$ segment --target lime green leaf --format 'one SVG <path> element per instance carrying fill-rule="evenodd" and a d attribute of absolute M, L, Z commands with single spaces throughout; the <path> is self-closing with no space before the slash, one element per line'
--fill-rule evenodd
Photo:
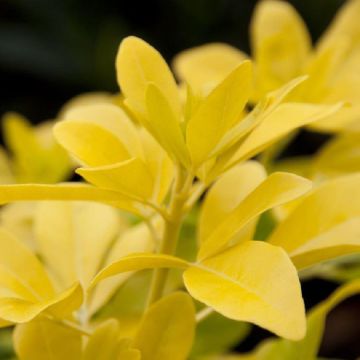
<path fill-rule="evenodd" d="M 360 174 L 354 174 L 341 177 L 329 181 L 317 188 L 301 202 L 275 230 L 272 234 L 269 240 L 270 243 L 283 247 L 296 262 L 297 268 L 303 268 L 334 257 L 356 251 L 360 251 L 358 247 L 360 243 L 358 219 L 360 215 L 360 207 L 357 198 L 358 190 L 360 183 Z"/>
<path fill-rule="evenodd" d="M 186 288 L 193 297 L 227 317 L 236 320 L 252 322 L 273 332 L 280 336 L 290 339 L 299 340 L 305 335 L 305 313 L 301 293 L 300 285 L 296 270 L 287 255 L 282 249 L 263 242 L 253 241 L 247 241 L 231 248 L 213 257 L 207 259 L 191 267 L 184 272 L 184 280 Z"/>
<path fill-rule="evenodd" d="M 269 209 L 292 200 L 302 195 L 310 190 L 312 185 L 310 181 L 304 178 L 292 174 L 279 172 L 272 174 L 258 186 L 239 203 L 214 230 L 209 237 L 203 244 L 200 249 L 198 257 L 202 259 L 215 254 L 231 244 L 231 241 L 243 228 L 246 225 L 257 216 Z"/>
<path fill-rule="evenodd" d="M 27 360 L 62 360 L 66 359 L 71 360 L 77 360 L 81 359 L 81 351 L 82 343 L 81 334 L 80 334 L 74 330 L 67 328 L 55 322 L 43 318 L 39 318 L 29 323 L 20 325 L 17 326 L 14 332 L 14 341 L 16 352 L 20 359 Z"/>
<path fill-rule="evenodd" d="M 146 313 L 137 333 L 134 340 L 134 347 L 140 349 L 143 360 L 183 360 L 187 359 L 192 346 L 195 330 L 195 311 L 193 303 L 190 297 L 184 293 L 179 292 L 170 294 L 151 306 Z"/>
<path fill-rule="evenodd" d="M 141 254 L 137 254 L 126 256 L 115 262 L 109 265 L 99 272 L 93 280 L 91 286 L 91 287 L 95 285 L 100 281 L 104 279 L 124 272 L 135 271 L 146 269 L 155 268 L 166 268 L 171 267 L 183 269 L 187 268 L 189 265 L 189 263 L 179 258 L 173 256 L 160 254 L 150 254 L 145 253 Z"/>
<path fill-rule="evenodd" d="M 177 86 L 169 68 L 164 60 L 158 51 L 144 41 L 134 36 L 129 36 L 122 41 L 120 45 L 116 61 L 117 77 L 122 93 L 124 94 L 128 105 L 137 112 L 144 114 L 146 113 L 145 103 L 145 94 L 149 83 L 154 83 L 166 97 L 169 104 L 175 116 L 180 120 L 181 106 Z"/>
<path fill-rule="evenodd" d="M 187 130 L 187 144 L 191 154 L 191 157 L 195 167 L 200 165 L 207 160 L 210 153 L 220 140 L 225 133 L 235 124 L 240 121 L 243 110 L 251 94 L 252 86 L 252 70 L 250 61 L 244 61 L 221 82 L 203 101 L 188 123 Z"/>

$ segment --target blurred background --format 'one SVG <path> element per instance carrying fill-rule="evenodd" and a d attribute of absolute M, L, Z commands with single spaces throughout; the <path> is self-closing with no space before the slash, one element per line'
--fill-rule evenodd
<path fill-rule="evenodd" d="M 62 104 L 76 94 L 91 91 L 118 91 L 115 79 L 114 59 L 119 44 L 122 38 L 130 34 L 139 36 L 152 44 L 170 61 L 177 52 L 190 47 L 213 41 L 227 42 L 249 53 L 248 27 L 256 1 L 252 0 L 155 0 L 149 1 L 133 0 L 0 0 L 0 82 L 1 86 L 0 115 L 9 110 L 20 112 L 35 123 L 54 117 Z M 353 297 L 333 311 L 328 318 L 326 335 L 321 348 L 321 356 L 346 359 L 354 359 L 360 355 L 360 297 Z M 314 42 L 327 26 L 344 0 L 294 0 L 290 1 L 306 21 Z M 304 282 L 304 294 L 309 307 L 324 299 L 337 287 L 336 283 L 320 280 Z M 325 140 L 324 136 L 302 132 L 288 151 L 289 154 L 311 153 Z M 247 340 L 237 348 L 243 351 L 250 350 L 261 339 L 269 335 L 264 331 L 256 328 Z"/>

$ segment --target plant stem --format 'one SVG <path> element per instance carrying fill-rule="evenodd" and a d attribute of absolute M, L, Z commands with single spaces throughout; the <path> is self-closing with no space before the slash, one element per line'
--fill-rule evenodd
<path fill-rule="evenodd" d="M 184 170 L 178 167 L 177 171 L 175 181 L 169 206 L 168 218 L 165 221 L 164 231 L 159 250 L 159 254 L 173 254 L 176 250 L 178 238 L 184 215 L 184 209 L 192 183 L 193 177 L 185 174 Z M 155 269 L 150 289 L 148 301 L 148 306 L 160 299 L 162 296 L 168 275 L 169 269 L 166 268 L 162 269 Z"/>

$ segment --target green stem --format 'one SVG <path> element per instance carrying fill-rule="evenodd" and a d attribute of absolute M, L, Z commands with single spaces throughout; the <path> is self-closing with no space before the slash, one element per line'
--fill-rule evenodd
<path fill-rule="evenodd" d="M 159 250 L 159 253 L 164 254 L 174 254 L 176 250 L 178 240 L 183 218 L 185 214 L 184 209 L 192 183 L 193 177 L 189 175 L 185 176 L 184 170 L 179 168 L 177 173 L 169 206 L 169 211 L 167 219 L 165 221 L 164 231 Z M 162 297 L 169 271 L 169 269 L 155 269 L 154 272 L 149 294 L 148 303 L 150 305 L 158 300 Z"/>

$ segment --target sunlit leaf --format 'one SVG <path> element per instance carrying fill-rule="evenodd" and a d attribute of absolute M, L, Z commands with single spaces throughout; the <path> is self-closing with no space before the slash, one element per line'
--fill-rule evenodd
<path fill-rule="evenodd" d="M 305 317 L 304 306 L 301 295 L 300 285 L 296 270 L 286 253 L 279 247 L 275 247 L 264 242 L 252 241 L 247 241 L 231 248 L 215 256 L 202 261 L 195 266 L 192 266 L 184 272 L 184 280 L 186 287 L 192 296 L 230 319 L 252 322 L 273 332 L 285 338 L 297 340 L 302 338 L 305 334 Z"/>
<path fill-rule="evenodd" d="M 139 270 L 154 268 L 166 268 L 171 267 L 183 269 L 187 268 L 189 265 L 189 263 L 179 258 L 173 256 L 160 254 L 138 254 L 130 255 L 126 256 L 115 262 L 109 265 L 99 272 L 93 280 L 91 286 L 95 285 L 100 281 L 108 277 L 116 275 L 120 273 Z"/>
<path fill-rule="evenodd" d="M 170 105 L 165 94 L 153 83 L 150 83 L 146 89 L 146 93 L 145 97 L 148 121 L 145 124 L 149 131 L 158 141 L 173 159 L 178 160 L 185 166 L 189 164 L 189 156 L 186 149 L 184 137 L 180 126 L 179 119 L 176 118 L 176 115 Z"/>
<path fill-rule="evenodd" d="M 166 97 L 171 108 L 177 118 L 180 118 L 180 112 L 181 108 L 177 86 L 169 68 L 164 60 L 158 51 L 144 41 L 134 36 L 129 36 L 121 42 L 116 61 L 117 77 L 121 90 L 124 95 L 129 106 L 139 112 L 145 114 L 145 94 L 149 83 L 154 83 Z"/>
<path fill-rule="evenodd" d="M 119 236 L 111 250 L 110 250 L 105 262 L 105 267 L 128 255 L 135 253 L 153 252 L 155 245 L 155 241 L 146 224 L 142 223 L 130 228 Z M 103 280 L 93 289 L 89 298 L 89 311 L 92 313 L 96 311 L 109 300 L 121 284 L 122 284 L 133 274 L 128 272 L 126 273 L 122 273 Z"/>
<path fill-rule="evenodd" d="M 236 123 L 240 121 L 242 113 L 251 93 L 252 85 L 252 76 L 251 63 L 248 61 L 244 61 L 233 71 L 207 96 L 189 121 L 187 128 L 187 142 L 195 168 L 206 160 L 210 153 L 220 140 L 223 135 Z"/>
<path fill-rule="evenodd" d="M 252 192 L 266 177 L 265 170 L 260 163 L 250 161 L 237 166 L 227 172 L 212 186 L 207 194 L 200 213 L 198 229 L 199 240 L 201 244 L 209 238 L 218 225 L 222 223 L 250 192 Z M 247 232 L 245 231 L 247 239 L 251 240 L 256 223 L 253 222 Z"/>
<path fill-rule="evenodd" d="M 292 174 L 279 172 L 272 174 L 262 182 L 237 205 L 212 232 L 206 241 L 201 246 L 198 257 L 201 259 L 208 257 L 220 251 L 231 244 L 231 241 L 243 228 L 247 224 L 256 217 L 267 210 L 286 202 L 290 201 L 302 195 L 311 189 L 311 181 Z"/>
<path fill-rule="evenodd" d="M 302 126 L 329 116 L 341 108 L 342 104 L 332 105 L 318 105 L 294 103 L 286 103 L 282 104 L 272 112 L 263 120 L 259 126 L 254 129 L 239 148 L 232 156 L 228 163 L 227 167 L 230 167 L 236 163 L 247 159 L 261 152 L 262 150 L 290 132 Z"/>
<path fill-rule="evenodd" d="M 118 192 L 102 189 L 87 185 L 78 183 L 63 183 L 61 184 L 52 185 L 30 184 L 8 185 L 0 185 L 0 204 L 5 204 L 10 202 L 23 201 L 48 200 L 58 200 L 93 201 L 106 203 L 134 213 L 139 215 L 139 211 L 134 202 Z"/>
<path fill-rule="evenodd" d="M 271 339 L 263 342 L 250 354 L 234 356 L 234 360 L 276 360 L 280 358 L 285 360 L 304 359 L 313 360 L 317 359 L 317 356 L 321 342 L 325 326 L 325 321 L 328 313 L 340 303 L 347 298 L 357 294 L 360 292 L 360 281 L 354 281 L 339 288 L 327 299 L 311 310 L 307 318 L 307 332 L 305 338 L 299 341 L 292 341 L 281 339 Z"/>

